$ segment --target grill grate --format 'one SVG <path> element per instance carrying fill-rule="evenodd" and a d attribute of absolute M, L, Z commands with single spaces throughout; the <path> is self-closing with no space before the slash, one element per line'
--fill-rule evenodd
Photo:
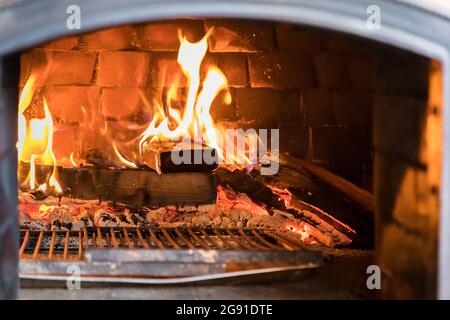
<path fill-rule="evenodd" d="M 222 229 L 170 228 L 122 228 L 85 228 L 79 231 L 42 231 L 22 230 L 19 255 L 21 259 L 50 260 L 82 260 L 86 251 L 90 249 L 162 249 L 174 249 L 178 250 L 189 249 L 220 250 L 250 250 L 271 251 L 275 250 L 292 251 L 302 249 L 302 245 L 272 231 L 257 229 Z"/>

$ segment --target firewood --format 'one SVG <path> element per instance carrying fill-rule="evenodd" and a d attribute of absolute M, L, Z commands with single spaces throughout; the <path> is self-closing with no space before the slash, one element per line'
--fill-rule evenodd
<path fill-rule="evenodd" d="M 281 210 L 285 210 L 284 203 L 267 185 L 251 176 L 244 170 L 238 170 L 230 171 L 225 168 L 218 168 L 216 171 L 217 180 L 219 185 L 227 186 L 228 185 L 234 190 L 248 195 L 251 199 L 257 203 L 263 203 L 269 207 L 273 207 Z"/>
<path fill-rule="evenodd" d="M 147 170 L 123 169 L 106 169 L 93 167 L 71 168 L 58 167 L 58 179 L 64 190 L 64 196 L 88 200 L 96 199 L 120 202 L 134 208 L 151 207 L 175 204 L 194 205 L 216 203 L 216 179 L 212 173 L 203 172 L 160 174 Z M 53 167 L 37 165 L 36 170 L 38 177 L 48 176 Z M 28 165 L 20 164 L 19 169 L 20 174 L 19 181 L 24 181 L 28 172 Z M 26 186 L 20 187 L 26 191 Z"/>
<path fill-rule="evenodd" d="M 349 238 L 358 246 L 370 246 L 373 238 L 373 215 L 365 213 L 360 206 L 356 206 L 350 201 L 344 197 L 338 196 L 331 187 L 318 179 L 308 171 L 301 167 L 293 169 L 282 164 L 276 176 L 260 176 L 257 171 L 248 173 L 244 170 L 236 170 L 232 172 L 224 168 L 220 168 L 216 170 L 218 185 L 228 185 L 235 190 L 246 194 L 257 203 L 261 203 L 270 208 L 293 214 L 295 218 L 304 220 L 309 224 L 324 231 L 336 230 L 334 243 L 348 243 Z M 273 189 L 284 190 L 290 194 L 291 198 L 288 208 L 285 202 Z M 330 241 L 323 239 L 328 245 Z"/>
<path fill-rule="evenodd" d="M 166 142 L 152 142 L 145 146 L 143 155 L 143 159 L 146 165 L 158 172 L 163 173 L 188 172 L 209 172 L 217 168 L 217 158 L 216 151 L 212 148 L 203 145 L 187 143 L 182 144 L 168 141 Z"/>
<path fill-rule="evenodd" d="M 304 168 L 316 177 L 355 203 L 361 206 L 367 210 L 373 212 L 375 207 L 375 203 L 373 194 L 361 188 L 349 181 L 335 174 L 328 170 L 313 163 L 284 154 L 280 155 L 280 164 L 287 167 L 294 168 Z"/>

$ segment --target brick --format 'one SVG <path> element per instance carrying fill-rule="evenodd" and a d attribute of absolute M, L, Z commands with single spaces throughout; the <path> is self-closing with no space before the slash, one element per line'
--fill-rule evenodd
<path fill-rule="evenodd" d="M 201 40 L 205 33 L 202 20 L 172 20 L 163 22 L 151 23 L 145 25 L 141 25 L 138 30 L 140 41 L 140 46 L 146 50 L 157 51 L 178 51 L 180 44 L 178 36 L 178 30 L 181 30 L 183 36 L 186 36 L 189 41 L 193 42 Z"/>
<path fill-rule="evenodd" d="M 381 270 L 389 270 L 392 275 L 409 283 L 414 283 L 414 288 L 418 291 L 414 293 L 424 297 L 426 294 L 426 290 L 428 277 L 427 272 L 427 264 L 431 262 L 429 254 L 430 249 L 424 240 L 409 232 L 404 228 L 395 224 L 389 224 L 384 227 L 381 235 L 380 235 L 378 260 L 380 264 Z"/>
<path fill-rule="evenodd" d="M 124 142 L 129 142 L 133 140 L 142 134 L 142 126 L 136 126 L 136 123 L 133 121 L 108 121 L 107 124 L 108 131 L 111 138 L 112 139 L 117 142 L 117 146 L 120 146 L 120 151 L 136 151 L 136 144 L 129 144 L 126 147 Z"/>
<path fill-rule="evenodd" d="M 373 97 L 372 93 L 367 91 L 345 90 L 339 90 L 336 94 L 336 113 L 337 123 L 343 125 L 366 126 L 368 127 L 372 125 L 373 101 Z"/>
<path fill-rule="evenodd" d="M 359 54 L 350 54 L 346 57 L 347 63 L 348 74 L 349 82 L 352 88 L 365 90 L 369 90 L 374 89 L 375 83 L 375 71 L 374 62 L 371 56 L 368 54 L 361 53 Z"/>
<path fill-rule="evenodd" d="M 137 46 L 136 40 L 134 38 L 134 27 L 127 25 L 124 26 L 114 27 L 93 32 L 85 34 L 83 38 L 83 49 L 88 50 L 122 50 L 129 49 L 133 48 Z"/>
<path fill-rule="evenodd" d="M 205 23 L 206 28 L 209 29 L 213 28 L 209 40 L 209 50 L 213 52 L 254 52 L 269 51 L 274 49 L 274 33 L 272 25 L 273 24 L 253 21 L 227 20 L 207 20 Z"/>
<path fill-rule="evenodd" d="M 336 124 L 336 119 L 335 110 L 336 100 L 335 93 L 332 91 L 325 88 L 305 88 L 302 92 L 302 104 L 303 102 L 306 118 L 306 122 L 311 125 L 320 124 Z"/>
<path fill-rule="evenodd" d="M 224 74 L 226 76 L 229 86 L 238 87 L 244 87 L 248 82 L 246 68 L 246 57 L 240 54 L 230 53 L 226 53 L 214 54 L 208 53 L 202 62 L 201 69 L 201 81 L 203 81 L 206 75 L 208 68 L 212 66 L 218 67 Z M 164 53 L 152 54 L 151 71 L 151 75 L 153 86 L 157 88 L 164 87 L 170 87 L 172 84 L 177 83 L 179 87 L 185 87 L 187 84 L 187 78 L 183 73 L 180 66 L 177 61 L 177 54 L 166 52 Z"/>
<path fill-rule="evenodd" d="M 280 152 L 286 152 L 292 155 L 305 158 L 308 154 L 309 140 L 309 131 L 307 126 L 297 123 L 282 123 L 280 127 Z"/>
<path fill-rule="evenodd" d="M 375 65 L 376 77 L 375 88 L 377 92 L 381 92 L 389 94 L 406 95 L 424 97 L 428 95 L 429 63 L 429 59 L 424 57 L 411 54 L 400 51 L 397 49 L 393 49 L 378 58 Z"/>
<path fill-rule="evenodd" d="M 326 86 L 341 87 L 347 85 L 347 79 L 344 56 L 340 54 L 335 54 L 327 52 L 322 52 L 314 55 L 313 59 L 315 72 L 318 83 L 322 86 Z"/>
<path fill-rule="evenodd" d="M 156 88 L 169 87 L 173 84 L 179 87 L 185 87 L 187 84 L 187 78 L 183 73 L 177 61 L 177 53 L 161 53 L 157 54 L 153 54 L 151 58 L 151 71 L 152 86 Z"/>
<path fill-rule="evenodd" d="M 416 286 L 414 282 L 410 282 L 409 280 L 405 280 L 397 276 L 396 273 L 389 270 L 389 274 L 385 274 L 382 269 L 381 283 L 382 293 L 383 299 L 398 300 L 406 300 L 429 299 L 435 299 L 435 295 L 429 296 L 425 293 L 425 288 L 420 286 Z"/>
<path fill-rule="evenodd" d="M 80 151 L 79 154 L 80 159 L 84 162 L 86 158 L 87 153 L 92 149 L 97 149 L 101 151 L 103 156 L 110 160 L 114 155 L 114 151 L 112 148 L 112 140 L 110 136 L 111 132 L 110 130 L 106 131 L 106 134 L 103 134 L 101 128 L 105 128 L 105 123 L 106 123 L 104 119 L 99 119 L 95 122 L 94 122 L 88 126 L 84 126 L 82 130 L 78 131 L 80 142 L 78 147 Z"/>
<path fill-rule="evenodd" d="M 95 118 L 98 112 L 98 106 L 100 94 L 100 88 L 96 87 L 82 86 L 52 86 L 44 88 L 43 93 L 48 105 L 54 119 L 65 122 L 70 122 L 68 123 L 77 122 L 75 123 L 86 121 Z"/>
<path fill-rule="evenodd" d="M 33 51 L 32 72 L 38 69 L 41 71 L 47 71 L 45 76 L 39 77 L 37 83 L 41 85 L 47 84 L 62 85 L 86 85 L 91 83 L 93 76 L 96 59 L 96 55 L 94 53 L 90 53 L 74 51 L 48 51 L 50 52 Z"/>
<path fill-rule="evenodd" d="M 297 25 L 285 24 L 278 24 L 276 27 L 276 32 L 278 45 L 280 49 L 292 51 L 296 52 L 309 53 L 315 53 L 320 51 L 321 47 L 321 42 L 320 37 L 313 33 L 309 31 L 309 32 L 303 27 Z"/>
<path fill-rule="evenodd" d="M 425 115 L 427 108 L 427 103 L 425 99 L 421 99 L 395 95 L 375 95 L 374 100 L 374 146 L 378 149 L 388 153 L 416 163 L 421 163 L 420 152 L 422 137 L 422 130 L 425 124 Z"/>
<path fill-rule="evenodd" d="M 435 213 L 430 209 L 429 202 L 431 195 L 431 187 L 427 179 L 427 172 L 422 168 L 418 168 L 406 162 L 387 155 L 377 153 L 375 157 L 375 175 L 376 179 L 375 190 L 376 202 L 380 216 L 388 218 L 383 220 L 385 223 L 394 219 L 399 223 L 416 232 L 426 234 L 430 230 L 429 226 Z"/>
<path fill-rule="evenodd" d="M 299 102 L 299 94 L 297 90 L 280 90 L 266 89 L 236 88 L 236 98 L 239 115 L 245 120 L 255 120 L 258 128 L 278 128 L 278 121 L 291 121 L 298 118 L 300 113 Z"/>
<path fill-rule="evenodd" d="M 70 154 L 74 151 L 74 155 L 78 154 L 80 150 L 81 146 L 80 134 L 83 130 L 82 131 L 78 125 L 56 124 L 53 137 L 53 149 L 54 153 L 59 165 L 70 165 Z"/>
<path fill-rule="evenodd" d="M 430 192 L 430 188 L 426 182 L 426 179 L 421 179 L 421 176 L 426 175 L 426 171 L 410 167 L 404 171 L 402 177 L 397 183 L 398 187 L 396 195 L 396 199 L 393 213 L 393 217 L 402 224 L 413 230 L 426 233 L 428 231 L 427 224 L 427 214 L 429 214 L 426 207 L 419 207 L 419 196 L 418 191 L 419 187 L 427 189 L 427 194 L 421 195 L 426 197 Z M 420 186 L 418 185 L 424 181 L 424 185 Z"/>
<path fill-rule="evenodd" d="M 101 107 L 101 112 L 104 116 L 108 118 L 119 119 L 123 119 L 134 115 L 140 111 L 138 110 L 144 107 L 143 102 L 141 98 L 141 90 L 138 88 L 106 88 L 102 89 Z"/>
<path fill-rule="evenodd" d="M 328 163 L 333 171 L 351 181 L 359 183 L 362 176 L 362 169 L 364 164 L 369 162 L 370 156 L 370 134 L 369 129 L 349 127 L 333 126 L 314 126 L 312 129 L 313 155 L 313 160 L 320 162 Z"/>
<path fill-rule="evenodd" d="M 208 53 L 205 57 L 202 63 L 202 76 L 203 78 L 206 74 L 207 69 L 211 66 L 216 66 L 223 72 L 227 79 L 229 86 L 236 87 L 243 87 L 248 84 L 247 73 L 247 60 L 245 54 L 235 53 Z"/>
<path fill-rule="evenodd" d="M 148 54 L 143 52 L 102 52 L 99 56 L 99 64 L 97 78 L 97 84 L 104 87 L 121 86 L 128 87 L 143 86 L 147 83 L 149 76 L 149 70 L 150 58 Z"/>
<path fill-rule="evenodd" d="M 75 49 L 78 45 L 79 41 L 79 36 L 70 36 L 48 42 L 38 47 L 39 48 L 43 49 L 56 50 L 71 50 Z"/>
<path fill-rule="evenodd" d="M 229 91 L 224 90 L 220 92 L 216 98 L 215 98 L 210 110 L 210 114 L 215 121 L 228 120 L 232 121 L 237 120 L 236 102 L 234 89 L 227 90 Z M 229 104 L 226 103 L 229 98 L 231 98 L 231 103 Z"/>
<path fill-rule="evenodd" d="M 306 86 L 311 86 L 313 83 L 313 75 L 310 57 L 302 54 L 295 54 L 287 52 L 278 52 L 276 53 L 248 54 L 250 79 L 252 87 L 286 88 Z"/>
<path fill-rule="evenodd" d="M 374 192 L 375 202 L 377 206 L 377 222 L 376 226 L 377 230 L 381 229 L 384 224 L 392 222 L 393 216 L 393 210 L 395 203 L 396 194 L 399 183 L 393 183 L 397 178 L 393 173 L 400 175 L 405 171 L 408 165 L 404 162 L 401 162 L 397 159 L 385 155 L 375 151 L 374 162 L 375 167 L 374 176 Z"/>

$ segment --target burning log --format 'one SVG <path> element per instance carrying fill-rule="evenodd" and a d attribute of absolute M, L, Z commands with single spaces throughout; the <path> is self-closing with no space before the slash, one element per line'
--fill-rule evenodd
<path fill-rule="evenodd" d="M 58 178 L 64 189 L 64 196 L 74 198 L 86 200 L 106 200 L 123 203 L 132 208 L 152 207 L 179 204 L 189 204 L 193 205 L 215 203 L 216 199 L 216 179 L 212 173 L 200 173 L 202 172 L 162 174 L 147 170 L 121 169 L 104 169 L 92 167 L 72 168 L 66 168 L 58 167 Z M 37 165 L 36 170 L 40 176 L 44 176 L 53 168 Z M 28 172 L 27 168 L 20 168 L 19 172 L 24 175 Z M 24 181 L 24 177 L 20 177 L 20 181 Z"/>
<path fill-rule="evenodd" d="M 246 194 L 254 201 L 258 203 L 263 203 L 269 207 L 273 207 L 282 210 L 286 210 L 283 200 L 270 189 L 267 185 L 253 177 L 244 170 L 237 170 L 231 171 L 224 167 L 223 167 L 216 170 L 216 174 L 219 185 L 226 186 L 230 186 L 234 190 Z"/>
<path fill-rule="evenodd" d="M 261 176 L 241 170 L 230 171 L 225 168 L 219 168 L 216 172 L 219 185 L 226 185 L 239 192 L 243 192 L 249 196 L 252 200 L 263 205 L 274 214 L 283 214 L 292 216 L 295 220 L 305 222 L 308 226 L 308 232 L 313 233 L 315 238 L 327 246 L 344 245 L 351 243 L 356 238 L 359 242 L 360 236 L 348 225 L 335 217 L 318 208 L 322 202 L 327 203 L 328 198 L 322 197 L 322 193 L 326 193 L 328 189 L 310 179 L 308 174 L 299 173 L 298 171 L 294 174 L 290 175 L 290 179 L 284 179 L 284 169 L 280 167 L 280 176 Z M 315 198 L 317 206 L 314 206 L 304 201 L 302 196 L 303 192 L 299 192 L 300 198 L 295 191 L 300 186 L 305 193 L 316 192 Z M 330 210 L 334 215 L 335 211 L 344 212 L 340 217 L 349 215 L 350 210 L 338 201 L 334 201 Z M 359 230 L 359 220 L 355 228 Z M 301 184 L 296 182 L 301 180 Z"/>
<path fill-rule="evenodd" d="M 217 155 L 214 149 L 203 145 L 193 144 L 183 144 L 167 141 L 163 142 L 151 142 L 145 146 L 143 156 L 145 164 L 159 173 L 194 172 L 210 172 L 217 168 Z"/>
<path fill-rule="evenodd" d="M 260 176 L 257 171 L 251 173 L 250 178 L 255 179 L 264 185 L 269 187 L 274 190 L 286 190 L 294 199 L 332 214 L 332 217 L 358 231 L 356 236 L 351 236 L 354 244 L 357 246 L 369 247 L 373 245 L 374 239 L 374 232 L 373 228 L 374 220 L 373 212 L 369 206 L 362 205 L 361 201 L 356 200 L 357 196 L 349 196 L 352 190 L 356 190 L 360 194 L 366 194 L 366 198 L 374 198 L 370 193 L 358 187 L 345 179 L 334 174 L 323 168 L 319 169 L 327 174 L 317 174 L 318 170 L 310 169 L 312 167 L 319 167 L 304 160 L 303 160 L 284 154 L 280 154 L 280 164 L 278 174 L 271 176 Z M 352 188 L 347 188 L 345 192 L 338 190 L 336 184 L 329 182 L 330 179 L 323 178 L 325 175 L 329 177 L 343 185 L 352 185 Z M 312 211 L 317 215 L 321 217 L 321 214 L 310 208 L 306 209 Z M 340 230 L 338 226 L 334 225 L 332 226 Z M 345 233 L 345 229 L 340 231 Z M 327 221 L 326 216 L 323 220 Z"/>

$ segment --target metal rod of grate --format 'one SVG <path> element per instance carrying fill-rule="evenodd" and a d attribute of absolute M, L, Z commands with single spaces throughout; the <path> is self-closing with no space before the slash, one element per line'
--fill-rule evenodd
<path fill-rule="evenodd" d="M 21 230 L 21 237 L 19 255 L 21 259 L 49 259 L 82 260 L 84 252 L 90 248 L 97 249 L 129 248 L 134 249 L 140 248 L 145 249 L 174 249 L 178 250 L 189 249 L 220 250 L 278 250 L 291 251 L 303 248 L 300 244 L 272 231 L 259 229 L 222 229 L 170 228 L 130 228 L 122 227 L 96 228 L 85 228 L 79 231 L 43 231 Z"/>

